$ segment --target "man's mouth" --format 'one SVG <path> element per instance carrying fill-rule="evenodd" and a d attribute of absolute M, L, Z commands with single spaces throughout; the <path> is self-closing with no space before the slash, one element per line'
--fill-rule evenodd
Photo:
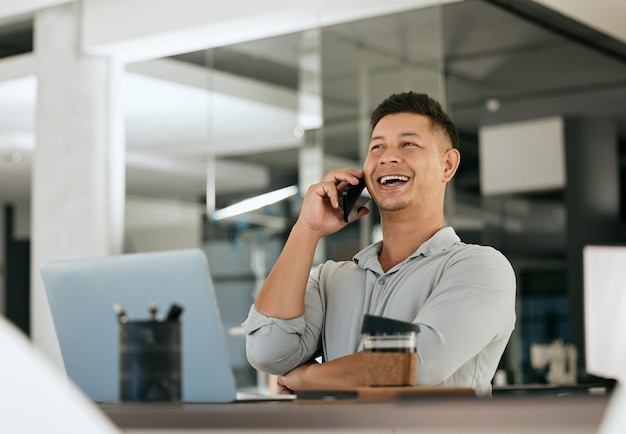
<path fill-rule="evenodd" d="M 380 178 L 378 182 L 382 185 L 389 186 L 398 185 L 409 181 L 409 178 L 407 176 L 393 175 L 387 175 L 389 176 L 384 176 Z"/>

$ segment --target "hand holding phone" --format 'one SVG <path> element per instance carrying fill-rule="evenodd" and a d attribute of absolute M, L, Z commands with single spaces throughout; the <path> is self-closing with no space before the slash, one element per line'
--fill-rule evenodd
<path fill-rule="evenodd" d="M 344 188 L 340 202 L 340 207 L 343 211 L 343 217 L 345 222 L 350 222 L 356 215 L 359 209 L 363 207 L 369 200 L 369 197 L 362 195 L 362 193 L 365 187 L 365 182 L 363 178 L 359 178 L 359 184 L 355 185 L 351 185 L 351 184 Z"/>

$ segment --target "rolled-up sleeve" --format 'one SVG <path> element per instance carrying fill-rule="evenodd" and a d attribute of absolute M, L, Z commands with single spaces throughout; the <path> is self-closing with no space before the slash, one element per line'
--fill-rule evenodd
<path fill-rule="evenodd" d="M 320 351 L 320 340 L 323 318 L 323 311 L 317 283 L 317 276 L 312 276 L 309 280 L 305 297 L 305 314 L 299 317 L 285 320 L 266 316 L 259 312 L 254 305 L 250 309 L 248 316 L 242 326 L 246 334 L 246 353 L 249 363 L 256 369 L 270 374 L 281 375 L 310 360 L 317 356 Z"/>

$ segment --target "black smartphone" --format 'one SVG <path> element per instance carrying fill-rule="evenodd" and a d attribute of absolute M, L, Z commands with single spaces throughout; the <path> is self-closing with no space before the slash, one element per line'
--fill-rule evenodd
<path fill-rule="evenodd" d="M 362 193 L 365 187 L 365 182 L 363 178 L 359 179 L 359 184 L 355 185 L 348 185 L 342 192 L 342 197 L 340 202 L 340 206 L 343 211 L 344 222 L 350 222 L 357 213 L 359 209 L 365 205 L 369 201 L 369 197 L 362 195 Z"/>

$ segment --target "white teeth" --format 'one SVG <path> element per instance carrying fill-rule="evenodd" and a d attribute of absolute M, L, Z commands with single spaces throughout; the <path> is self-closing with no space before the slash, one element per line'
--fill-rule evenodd
<path fill-rule="evenodd" d="M 405 176 L 385 176 L 380 179 L 380 184 L 387 184 L 388 182 L 399 181 L 408 182 L 409 178 Z"/>

